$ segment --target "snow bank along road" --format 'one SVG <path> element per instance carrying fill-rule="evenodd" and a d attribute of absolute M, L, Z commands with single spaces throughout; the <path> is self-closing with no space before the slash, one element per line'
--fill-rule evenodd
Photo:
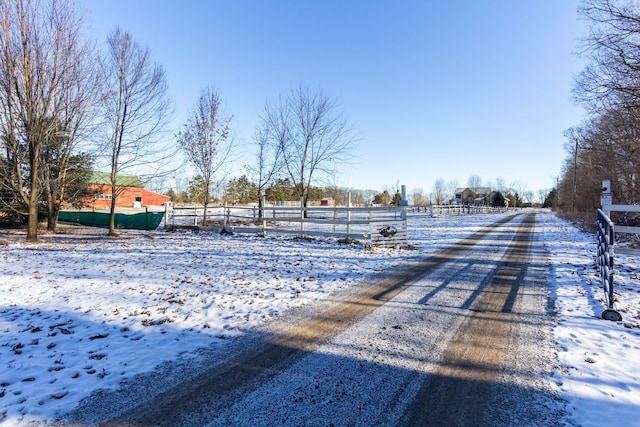
<path fill-rule="evenodd" d="M 178 371 L 187 378 L 182 382 L 150 389 L 144 380 L 129 388 L 90 398 L 66 420 L 69 424 L 86 423 L 109 425 L 337 425 L 557 425 L 563 413 L 542 377 L 551 367 L 553 356 L 550 348 L 546 290 L 548 274 L 543 246 L 535 234 L 535 213 L 509 216 L 429 258 L 418 261 L 398 271 L 338 293 L 315 304 L 301 307 L 226 348 L 224 354 L 212 354 L 210 365 L 196 370 L 192 367 L 166 367 L 173 379 Z"/>

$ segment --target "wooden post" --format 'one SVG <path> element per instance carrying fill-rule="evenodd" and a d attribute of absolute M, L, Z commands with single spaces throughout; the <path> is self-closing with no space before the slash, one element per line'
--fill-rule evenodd
<path fill-rule="evenodd" d="M 304 220 L 305 212 L 304 201 L 304 197 L 300 197 L 300 229 L 301 237 L 304 237 Z"/>
<path fill-rule="evenodd" d="M 266 210 L 265 212 L 266 206 L 266 196 L 262 194 L 262 210 L 260 215 L 262 218 L 262 222 L 263 236 L 266 236 Z"/>
<path fill-rule="evenodd" d="M 350 225 L 351 217 L 351 193 L 352 192 L 348 191 L 346 196 L 347 218 L 347 231 L 346 229 L 347 235 L 347 240 L 350 236 L 351 230 L 351 223 Z"/>
<path fill-rule="evenodd" d="M 333 232 L 336 233 L 336 222 L 338 218 L 337 210 L 337 206 L 334 202 L 333 209 Z"/>
<path fill-rule="evenodd" d="M 225 230 L 227 225 L 227 220 L 228 214 L 227 203 L 225 200 L 223 207 L 223 230 Z"/>

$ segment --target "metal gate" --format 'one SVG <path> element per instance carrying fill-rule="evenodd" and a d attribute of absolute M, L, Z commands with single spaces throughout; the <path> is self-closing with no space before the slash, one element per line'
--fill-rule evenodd
<path fill-rule="evenodd" d="M 605 212 L 598 208 L 597 216 L 598 261 L 603 289 L 604 290 L 606 307 L 602 314 L 602 318 L 607 320 L 618 321 L 622 320 L 620 313 L 615 309 L 614 300 L 614 253 L 615 239 L 614 224 Z"/>

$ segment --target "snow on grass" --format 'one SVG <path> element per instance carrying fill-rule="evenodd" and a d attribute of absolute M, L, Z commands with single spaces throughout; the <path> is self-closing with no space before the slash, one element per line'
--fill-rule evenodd
<path fill-rule="evenodd" d="M 239 334 L 295 305 L 308 303 L 327 293 L 349 285 L 375 270 L 386 269 L 404 255 L 401 251 L 364 251 L 362 246 L 341 245 L 334 241 L 303 240 L 292 238 L 266 238 L 195 233 L 152 233 L 126 232 L 121 239 L 96 238 L 56 241 L 37 244 L 12 243 L 0 249 L 0 334 L 0 419 L 10 422 L 31 419 L 47 419 L 72 409 L 82 397 L 97 389 L 111 389 L 139 373 L 151 370 L 161 362 L 190 355 L 195 349 L 208 346 Z"/>
<path fill-rule="evenodd" d="M 199 347 L 217 346 L 296 305 L 308 303 L 411 258 L 432 254 L 504 216 L 498 215 L 429 218 L 422 214 L 409 217 L 410 242 L 418 251 L 379 250 L 365 251 L 362 245 L 343 245 L 334 240 L 305 240 L 287 237 L 222 236 L 208 233 L 126 232 L 118 239 L 105 238 L 104 230 L 73 237 L 63 234 L 44 236 L 40 244 L 25 244 L 22 237 L 0 234 L 6 244 L 0 248 L 0 425 L 16 425 L 32 420 L 51 420 L 74 408 L 80 400 L 98 389 L 113 389 L 166 361 L 193 357 Z M 617 257 L 617 306 L 623 314 L 623 322 L 601 321 L 603 295 L 594 261 L 595 237 L 581 232 L 549 212 L 538 213 L 550 259 L 550 297 L 554 300 L 558 318 L 554 331 L 559 368 L 549 380 L 569 403 L 569 416 L 583 426 L 602 419 L 631 426 L 640 410 L 640 380 L 635 365 L 640 358 L 640 287 L 637 281 L 637 257 Z"/>
<path fill-rule="evenodd" d="M 619 272 L 614 279 L 616 307 L 623 317 L 621 322 L 602 321 L 601 316 L 604 307 L 604 292 L 601 286 L 599 270 L 596 263 L 597 250 L 595 235 L 580 232 L 568 223 L 548 214 L 545 218 L 544 233 L 552 262 L 552 291 L 556 297 L 557 323 L 553 333 L 558 346 L 559 371 L 552 376 L 561 394 L 569 403 L 568 411 L 580 426 L 601 425 L 603 421 L 619 425 L 637 425 L 640 412 L 640 371 L 636 368 L 640 355 L 640 285 L 637 274 L 639 263 L 639 257 L 615 255 L 616 268 Z"/>

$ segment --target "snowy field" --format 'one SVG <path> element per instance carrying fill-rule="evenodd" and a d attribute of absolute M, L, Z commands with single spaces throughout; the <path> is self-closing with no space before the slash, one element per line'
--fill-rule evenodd
<path fill-rule="evenodd" d="M 25 245 L 23 236 L 0 232 L 0 426 L 21 425 L 29 421 L 50 420 L 73 409 L 81 399 L 100 389 L 114 389 L 166 361 L 195 358 L 200 347 L 223 347 L 233 338 L 296 305 L 305 304 L 360 281 L 376 271 L 387 270 L 411 258 L 429 255 L 497 220 L 505 215 L 428 218 L 422 214 L 408 218 L 410 242 L 417 250 L 366 250 L 360 245 L 343 245 L 334 240 L 304 240 L 288 237 L 223 236 L 205 233 L 125 232 L 119 239 L 107 239 L 105 230 L 89 230 L 78 227 L 66 228 L 64 233 L 42 237 L 42 243 Z M 548 380 L 558 394 L 567 401 L 568 423 L 578 425 L 636 425 L 640 407 L 640 372 L 636 366 L 640 356 L 640 288 L 637 257 L 616 256 L 617 307 L 623 316 L 623 322 L 610 322 L 599 319 L 604 306 L 595 259 L 595 236 L 580 232 L 551 213 L 539 211 L 537 233 L 541 233 L 550 255 L 550 295 L 558 317 L 554 330 L 558 368 Z"/>

